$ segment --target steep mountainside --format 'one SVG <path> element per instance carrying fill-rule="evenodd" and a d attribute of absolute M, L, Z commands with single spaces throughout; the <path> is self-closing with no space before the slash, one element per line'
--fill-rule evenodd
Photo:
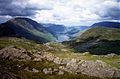
<path fill-rule="evenodd" d="M 53 32 L 54 34 L 63 33 L 65 32 L 66 28 L 64 25 L 50 24 L 44 24 L 42 25 L 48 29 L 48 30 Z"/>
<path fill-rule="evenodd" d="M 55 37 L 45 28 L 40 24 L 30 19 L 26 18 L 14 18 L 16 19 L 12 19 L 8 21 L 7 22 L 0 25 L 0 37 L 5 36 L 15 36 L 22 37 L 32 40 L 42 43 L 52 41 L 56 40 L 55 39 Z"/>
<path fill-rule="evenodd" d="M 67 43 L 71 43 L 70 45 L 76 49 L 78 51 L 83 52 L 88 51 L 93 54 L 108 54 L 113 53 L 120 54 L 120 50 L 119 52 L 120 48 L 120 29 L 115 28 L 103 27 L 96 27 L 92 28 L 86 31 L 81 35 L 75 39 Z"/>

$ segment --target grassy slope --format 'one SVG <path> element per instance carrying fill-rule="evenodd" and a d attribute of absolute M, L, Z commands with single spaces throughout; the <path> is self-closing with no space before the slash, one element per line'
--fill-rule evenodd
<path fill-rule="evenodd" d="M 88 54 L 84 55 L 81 53 L 74 53 L 74 50 L 73 49 L 69 49 L 68 47 L 63 45 L 59 43 L 50 43 L 50 46 L 54 48 L 54 49 L 49 50 L 45 50 L 48 48 L 44 45 L 40 44 L 36 44 L 35 42 L 26 40 L 27 39 L 21 40 L 23 39 L 13 38 L 0 38 L 0 49 L 1 49 L 7 46 L 13 45 L 19 48 L 20 46 L 20 48 L 24 48 L 28 51 L 33 51 L 30 53 L 34 53 L 34 51 L 45 51 L 56 55 L 60 57 L 61 58 L 71 58 L 69 59 L 75 58 L 79 58 L 85 60 L 102 60 L 111 65 L 114 67 L 119 68 L 120 70 L 120 65 L 119 60 L 120 62 L 120 57 L 119 55 L 112 57 L 107 57 L 104 55 L 94 55 Z M 66 51 L 63 51 L 64 50 Z"/>
<path fill-rule="evenodd" d="M 100 39 L 102 39 L 106 40 L 104 39 L 109 40 L 120 40 L 120 29 L 113 28 L 103 27 L 95 27 L 91 29 L 90 29 L 85 32 L 79 37 L 77 38 L 82 39 L 88 39 L 90 37 L 96 37 L 100 36 L 99 40 Z"/>
<path fill-rule="evenodd" d="M 0 60 L 0 65 L 1 65 L 0 69 L 3 69 L 14 73 L 20 76 L 30 79 L 98 79 L 100 78 L 92 77 L 80 74 L 71 74 L 66 72 L 64 75 L 59 75 L 55 73 L 51 75 L 45 75 L 42 71 L 43 68 L 50 68 L 48 67 L 54 68 L 58 68 L 58 65 L 57 65 L 52 62 L 46 61 L 48 60 L 43 60 L 42 62 L 26 61 L 21 61 L 17 62 L 19 61 L 5 60 Z M 23 39 L 13 38 L 0 38 L 0 49 L 4 48 L 4 47 L 13 45 L 19 48 L 24 48 L 28 51 L 31 51 L 31 55 L 33 53 L 35 53 L 35 51 L 44 51 L 48 48 L 47 47 L 41 44 L 36 44 L 35 42 L 26 40 L 27 39 L 21 40 Z M 64 55 L 64 53 L 67 58 L 68 57 L 70 56 L 66 56 L 67 54 L 67 52 L 65 52 L 61 51 L 62 48 L 67 49 L 69 54 L 70 52 L 72 56 L 73 53 L 69 51 L 73 51 L 72 50 L 67 48 L 68 47 L 64 47 L 63 45 L 57 43 L 53 43 L 53 45 L 51 42 L 51 46 L 55 48 L 56 49 L 58 50 L 48 50 L 50 54 L 51 53 L 55 54 L 59 56 L 60 54 Z M 27 67 L 29 67 L 29 70 L 33 70 L 31 69 L 34 68 L 40 71 L 39 73 L 35 73 L 26 71 L 24 69 Z M 22 66 L 20 67 L 16 66 L 18 65 Z M 72 57 L 71 57 L 69 58 L 74 58 Z M 9 68 L 11 69 L 8 69 Z"/>
<path fill-rule="evenodd" d="M 51 43 L 51 45 L 49 46 L 56 47 L 57 50 L 52 50 L 50 51 L 49 49 L 50 52 L 60 57 L 60 58 L 64 58 L 62 59 L 66 58 L 70 59 L 75 58 L 75 59 L 79 58 L 85 60 L 92 60 L 96 61 L 97 60 L 101 60 L 105 62 L 113 67 L 120 69 L 120 61 L 119 63 L 120 59 L 120 55 L 112 56 L 114 57 L 110 56 L 112 57 L 108 57 L 105 55 L 92 55 L 88 53 L 89 54 L 79 53 L 81 52 L 77 52 L 75 51 L 74 53 L 74 49 L 69 49 L 68 46 L 65 46 L 61 44 L 57 43 Z M 62 51 L 62 49 L 66 49 L 68 51 Z"/>
<path fill-rule="evenodd" d="M 49 45 L 55 49 L 47 50 L 45 49 L 47 49 L 47 47 L 41 44 L 36 44 L 35 42 L 31 41 L 30 42 L 24 39 L 25 40 L 23 40 L 16 38 L 1 38 L 0 41 L 0 49 L 5 47 L 8 46 L 13 45 L 19 48 L 20 46 L 20 48 L 24 48 L 28 51 L 33 51 L 32 53 L 35 51 L 44 51 L 49 52 L 58 56 L 62 58 L 71 58 L 69 59 L 75 58 L 79 58 L 85 60 L 102 60 L 111 65 L 115 67 L 120 69 L 120 65 L 119 60 L 120 62 L 120 56 L 118 55 L 117 55 L 113 57 L 107 57 L 104 55 L 94 55 L 96 56 L 89 54 L 84 55 L 81 53 L 74 53 L 74 50 L 70 49 L 66 46 L 63 45 L 59 43 L 52 43 Z M 67 51 L 62 51 L 62 50 L 66 50 Z"/>
<path fill-rule="evenodd" d="M 102 54 L 113 53 L 120 54 L 119 49 L 120 51 L 120 29 L 113 28 L 103 27 L 95 27 L 86 31 L 81 35 L 75 39 L 67 43 L 70 44 L 71 42 L 71 46 L 75 47 L 75 49 L 82 52 L 82 51 L 86 51 L 86 50 L 94 54 Z M 80 49 L 78 49 L 82 47 L 82 45 L 85 49 L 84 50 Z"/>

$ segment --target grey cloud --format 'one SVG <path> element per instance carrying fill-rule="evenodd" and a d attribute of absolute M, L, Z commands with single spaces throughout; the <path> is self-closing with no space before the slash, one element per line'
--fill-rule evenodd
<path fill-rule="evenodd" d="M 33 16 L 38 12 L 36 11 L 45 10 L 54 10 L 53 7 L 54 7 L 53 4 L 49 4 L 49 3 L 38 5 L 32 4 L 28 4 L 28 1 L 30 0 L 0 0 L 0 14 L 1 16 L 5 16 L 8 15 L 13 17 L 16 16 Z M 89 6 L 81 7 L 79 4 L 77 5 L 72 4 L 74 5 L 74 12 L 78 12 L 77 11 L 82 13 L 82 10 L 88 9 L 89 10 L 94 14 L 98 15 L 99 17 L 100 15 L 100 19 L 106 19 L 111 20 L 109 19 L 114 20 L 120 20 L 120 14 L 119 16 L 120 12 L 120 5 L 117 6 L 119 7 L 112 6 L 114 7 L 109 6 L 111 7 L 107 6 L 106 8 L 106 6 L 102 6 L 101 4 L 102 3 L 107 0 L 98 0 L 98 2 L 100 2 L 100 3 L 96 5 L 101 5 L 100 8 L 100 9 L 95 8 L 93 7 L 94 5 L 93 3 L 93 6 Z M 54 19 L 60 22 L 60 21 L 65 19 L 65 16 L 59 16 L 59 14 L 54 14 L 53 16 L 53 20 Z M 111 1 L 116 1 L 120 3 L 120 0 L 113 0 Z M 41 1 L 45 1 L 43 0 L 38 0 Z M 64 5 L 65 7 L 65 2 Z M 93 8 L 93 12 L 92 10 Z M 89 9 L 90 8 L 92 9 Z"/>
<path fill-rule="evenodd" d="M 102 20 L 103 19 L 116 20 L 120 20 L 120 4 L 119 6 L 120 2 L 120 0 L 114 0 L 119 3 L 118 5 L 115 7 L 116 6 L 111 7 L 110 5 L 110 7 L 106 7 L 106 9 L 101 9 L 96 11 L 96 14 L 100 16 Z"/>
<path fill-rule="evenodd" d="M 26 3 L 27 3 L 27 0 L 0 0 L 0 15 L 4 15 L 17 16 L 31 16 L 35 14 L 37 12 L 35 11 L 39 9 L 38 8 L 34 8 L 30 7 L 29 9 L 29 5 L 28 7 Z M 12 3 L 14 2 L 19 3 L 19 5 L 15 4 Z M 26 4 L 26 5 L 25 6 L 25 4 Z"/>
<path fill-rule="evenodd" d="M 109 19 L 120 20 L 120 8 L 112 8 L 107 11 L 107 16 L 111 18 Z"/>
<path fill-rule="evenodd" d="M 116 8 L 115 7 L 108 9 L 105 11 L 103 10 L 101 13 L 100 11 L 95 13 L 100 16 L 102 20 L 103 19 L 107 19 L 111 20 L 109 19 L 114 20 L 120 20 L 120 8 Z"/>

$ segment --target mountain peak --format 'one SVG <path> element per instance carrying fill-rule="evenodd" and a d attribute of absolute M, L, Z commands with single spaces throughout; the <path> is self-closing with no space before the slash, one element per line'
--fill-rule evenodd
<path fill-rule="evenodd" d="M 14 18 L 8 21 L 7 22 L 0 25 L 0 32 L 1 30 L 0 36 L 16 36 L 17 34 L 17 36 L 26 38 L 32 40 L 37 41 L 42 43 L 50 41 L 54 41 L 55 39 L 55 37 L 44 27 L 42 27 L 44 26 L 40 24 L 35 21 L 28 18 L 24 18 L 19 17 L 15 18 Z"/>

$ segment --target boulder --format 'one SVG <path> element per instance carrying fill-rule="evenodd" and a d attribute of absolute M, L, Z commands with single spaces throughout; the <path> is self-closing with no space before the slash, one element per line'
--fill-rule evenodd
<path fill-rule="evenodd" d="M 54 67 L 53 72 L 55 72 L 59 71 L 59 70 L 55 68 Z"/>
<path fill-rule="evenodd" d="M 33 73 L 38 73 L 40 71 L 34 68 L 32 70 Z"/>
<path fill-rule="evenodd" d="M 5 58 L 14 59 L 21 59 L 30 60 L 31 58 L 27 53 L 27 51 L 25 49 L 21 48 L 17 48 L 14 46 L 9 46 L 7 47 L 6 47 L 0 50 L 0 58 L 2 58 L 7 59 Z"/>
<path fill-rule="evenodd" d="M 46 57 L 47 60 L 50 61 L 54 61 L 55 57 L 55 56 L 51 54 L 47 54 Z"/>
<path fill-rule="evenodd" d="M 53 62 L 57 64 L 61 64 L 62 61 L 63 60 L 58 57 L 54 58 L 54 61 Z"/>
<path fill-rule="evenodd" d="M 120 79 L 120 69 L 118 70 L 116 70 L 113 76 L 113 77 L 117 77 L 115 78 L 119 77 Z"/>
<path fill-rule="evenodd" d="M 44 56 L 40 56 L 42 55 L 35 53 L 37 54 L 33 54 L 34 58 L 33 61 L 42 61 L 43 57 Z"/>
<path fill-rule="evenodd" d="M 80 73 L 84 74 L 97 77 L 106 78 L 107 77 L 112 78 L 114 74 L 114 70 L 108 66 L 108 68 L 106 64 L 106 63 L 100 60 L 95 61 L 97 62 L 91 61 L 85 61 L 81 63 L 81 66 L 80 64 L 77 70 L 77 72 L 82 72 Z"/>
<path fill-rule="evenodd" d="M 52 70 L 49 70 L 46 68 L 43 69 L 44 74 L 48 75 L 46 74 L 52 74 Z"/>
<path fill-rule="evenodd" d="M 66 58 L 64 58 L 63 60 L 62 58 L 61 64 L 66 65 L 68 62 L 69 64 L 70 59 Z"/>
<path fill-rule="evenodd" d="M 112 54 L 108 54 L 104 57 L 111 57 L 118 56 L 114 53 L 110 53 Z"/>
<path fill-rule="evenodd" d="M 59 69 L 58 75 L 64 75 L 64 72 L 60 70 Z"/>
<path fill-rule="evenodd" d="M 86 52 L 82 53 L 82 55 L 89 55 L 91 53 L 89 52 Z"/>
<path fill-rule="evenodd" d="M 76 71 L 78 68 L 78 64 L 76 59 L 73 59 L 66 64 L 66 68 L 73 72 L 77 72 Z"/>

